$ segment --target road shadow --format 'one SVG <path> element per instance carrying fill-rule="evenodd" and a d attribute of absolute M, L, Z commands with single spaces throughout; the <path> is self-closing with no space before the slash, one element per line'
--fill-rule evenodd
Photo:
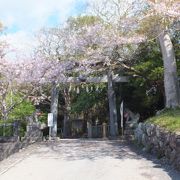
<path fill-rule="evenodd" d="M 138 160 L 145 159 L 152 162 L 153 163 L 153 167 L 151 168 L 159 168 L 168 173 L 172 180 L 180 180 L 180 172 L 176 171 L 173 167 L 167 164 L 166 164 L 159 160 L 154 156 L 144 152 L 137 146 L 131 141 L 119 140 L 111 140 L 89 139 L 62 139 L 62 140 L 55 142 L 54 141 L 42 142 L 41 145 L 45 147 L 45 149 L 43 153 L 44 154 L 42 158 L 55 158 L 62 159 L 68 161 L 82 160 L 87 159 L 91 161 L 95 161 L 95 160 L 104 158 L 119 159 L 119 160 L 130 159 Z M 147 179 L 150 174 L 145 173 L 141 175 L 143 176 Z M 36 156 L 38 153 L 42 155 L 41 148 L 40 150 L 36 152 Z M 144 169 L 148 169 L 150 167 L 141 167 Z"/>
<path fill-rule="evenodd" d="M 136 155 L 136 153 L 130 152 L 128 149 L 128 145 L 122 142 L 115 140 L 110 140 L 104 141 L 96 139 L 97 140 L 90 140 L 78 139 L 74 140 L 61 140 L 60 143 L 48 142 L 42 144 L 49 148 L 49 150 L 53 151 L 54 153 L 59 154 L 61 158 L 66 160 L 68 161 L 79 160 L 88 159 L 93 161 L 94 160 L 106 157 L 117 159 L 128 159 L 126 158 L 135 159 L 140 159 L 141 157 Z"/>

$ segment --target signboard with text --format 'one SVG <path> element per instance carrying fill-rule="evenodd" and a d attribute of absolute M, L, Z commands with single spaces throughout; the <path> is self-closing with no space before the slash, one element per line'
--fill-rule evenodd
<path fill-rule="evenodd" d="M 48 127 L 52 127 L 53 125 L 53 113 L 48 113 Z"/>

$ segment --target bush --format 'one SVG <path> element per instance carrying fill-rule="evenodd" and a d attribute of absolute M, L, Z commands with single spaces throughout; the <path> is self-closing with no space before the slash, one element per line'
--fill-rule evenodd
<path fill-rule="evenodd" d="M 34 105 L 33 106 L 31 102 L 26 100 L 27 101 L 24 101 L 13 109 L 11 113 L 9 115 L 9 120 L 23 120 L 26 119 L 24 118 L 33 114 L 35 110 L 35 106 Z"/>

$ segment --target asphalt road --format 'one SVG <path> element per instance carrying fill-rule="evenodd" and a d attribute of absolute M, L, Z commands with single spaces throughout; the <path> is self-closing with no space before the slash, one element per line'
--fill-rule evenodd
<path fill-rule="evenodd" d="M 0 162 L 0 180 L 134 180 L 132 179 L 139 180 L 180 180 L 180 173 L 174 170 L 169 166 L 160 164 L 158 160 L 151 156 L 142 154 L 133 147 L 125 142 L 118 140 L 111 141 L 89 140 L 61 140 L 54 142 L 43 142 L 39 144 L 34 144 L 23 150 L 11 156 L 5 160 Z"/>

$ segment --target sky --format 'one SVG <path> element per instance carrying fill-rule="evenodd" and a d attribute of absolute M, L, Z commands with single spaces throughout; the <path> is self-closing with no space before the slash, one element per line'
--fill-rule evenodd
<path fill-rule="evenodd" d="M 64 23 L 68 17 L 72 16 L 76 16 L 85 12 L 87 5 L 87 0 L 0 0 L 0 20 L 5 28 L 5 33 L 1 38 L 6 40 L 10 45 L 11 49 L 9 57 L 15 56 L 15 51 L 25 55 L 31 52 L 33 46 L 35 46 L 36 42 L 34 35 L 38 30 L 44 27 L 54 27 Z"/>

